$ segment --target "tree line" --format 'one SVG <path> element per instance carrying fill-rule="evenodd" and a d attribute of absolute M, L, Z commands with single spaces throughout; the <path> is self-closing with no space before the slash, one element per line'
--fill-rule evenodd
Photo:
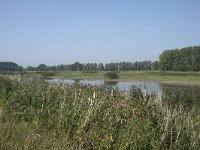
<path fill-rule="evenodd" d="M 200 46 L 196 46 L 192 47 L 188 47 L 180 49 L 165 50 L 160 56 L 159 61 L 159 69 L 161 70 L 165 70 L 182 71 L 200 71 Z"/>
<path fill-rule="evenodd" d="M 29 66 L 25 69 L 28 71 L 115 71 L 122 70 L 126 71 L 131 70 L 157 70 L 158 68 L 158 61 L 153 62 L 151 61 L 143 61 L 137 62 L 137 61 L 135 62 L 130 62 L 108 63 L 105 64 L 101 63 L 97 64 L 97 63 L 85 63 L 76 62 L 72 64 L 68 64 L 64 65 L 65 64 L 54 66 L 48 66 L 44 64 L 40 64 L 40 65 L 36 67 Z"/>
<path fill-rule="evenodd" d="M 98 63 L 84 63 L 76 62 L 72 64 L 64 64 L 53 66 L 48 66 L 44 64 L 41 64 L 36 67 L 30 66 L 23 68 L 22 66 L 18 66 L 16 63 L 12 62 L 0 62 L 0 71 L 99 71 L 116 71 L 120 70 L 123 71 L 144 70 L 163 70 L 184 71 L 200 71 L 200 46 L 195 46 L 193 47 L 188 47 L 180 49 L 165 50 L 160 56 L 158 61 L 140 61 L 130 62 L 104 63 L 106 64 L 101 63 L 97 64 Z"/>
<path fill-rule="evenodd" d="M 100 63 L 99 64 L 95 63 L 85 63 L 76 62 L 72 64 L 67 64 L 65 65 L 63 64 L 55 66 L 48 66 L 44 64 L 41 64 L 36 67 L 30 66 L 23 68 L 22 66 L 18 66 L 16 63 L 10 62 L 0 62 L 0 71 L 113 71 L 122 70 L 126 71 L 131 70 L 158 70 L 159 68 L 159 67 L 158 61 L 151 62 L 153 61 L 137 61 L 135 62 L 131 62 L 107 63 L 106 64 Z"/>
<path fill-rule="evenodd" d="M 0 71 L 22 71 L 25 69 L 21 66 L 20 66 L 17 64 L 13 62 L 0 62 Z"/>

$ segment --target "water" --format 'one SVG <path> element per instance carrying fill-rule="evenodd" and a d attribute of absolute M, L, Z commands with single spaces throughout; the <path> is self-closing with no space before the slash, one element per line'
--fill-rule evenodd
<path fill-rule="evenodd" d="M 162 93 L 162 86 L 159 82 L 153 81 L 136 81 L 132 82 L 112 81 L 94 80 L 89 80 L 85 79 L 81 80 L 77 80 L 61 79 L 56 78 L 51 80 L 46 80 L 47 82 L 52 83 L 59 83 L 70 84 L 79 83 L 85 85 L 98 86 L 96 87 L 103 86 L 109 87 L 114 89 L 118 89 L 122 91 L 126 91 L 130 89 L 133 85 L 134 86 L 138 88 L 141 89 L 142 92 L 148 92 L 146 93 L 151 94 Z"/>
<path fill-rule="evenodd" d="M 134 81 L 130 82 L 126 81 L 112 81 L 96 80 L 92 80 L 82 79 L 78 80 L 64 79 L 55 78 L 50 80 L 45 80 L 49 83 L 58 83 L 70 84 L 79 83 L 85 85 L 98 86 L 96 87 L 103 86 L 109 87 L 111 88 L 118 89 L 122 91 L 126 91 L 130 89 L 133 85 L 134 86 L 140 89 L 141 89 L 142 92 L 146 92 L 145 91 L 149 94 L 163 93 L 163 91 L 168 90 L 174 91 L 181 90 L 187 90 L 191 91 L 191 93 L 195 92 L 196 93 L 200 92 L 200 85 L 194 85 L 196 86 L 189 85 L 189 86 L 166 84 L 162 84 L 157 81 Z"/>
<path fill-rule="evenodd" d="M 57 83 L 60 84 L 58 83 L 70 84 L 74 84 L 75 82 L 75 80 L 71 80 L 67 79 L 63 80 L 58 78 L 56 78 L 49 80 L 45 80 L 46 82 L 51 83 Z"/>

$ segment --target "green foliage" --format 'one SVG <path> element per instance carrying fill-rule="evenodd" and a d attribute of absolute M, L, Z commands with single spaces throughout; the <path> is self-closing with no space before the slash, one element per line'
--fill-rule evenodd
<path fill-rule="evenodd" d="M 143 95 L 140 91 L 133 87 L 129 94 L 114 90 L 103 88 L 96 88 L 88 86 L 84 86 L 79 84 L 71 85 L 48 84 L 35 80 L 16 80 L 9 77 L 4 77 L 0 76 L 0 99 L 1 103 L 0 108 L 1 111 L 0 116 L 0 149 L 103 149 L 167 149 L 198 149 L 200 140 L 199 126 L 200 120 L 199 115 L 193 115 L 193 113 L 184 111 L 181 106 L 172 107 L 161 101 L 160 96 L 149 96 Z"/>
<path fill-rule="evenodd" d="M 0 71 L 21 71 L 24 69 L 22 67 L 17 65 L 16 63 L 12 62 L 0 62 Z"/>
<path fill-rule="evenodd" d="M 159 61 L 155 61 L 153 62 L 152 63 L 152 70 L 159 70 Z"/>
<path fill-rule="evenodd" d="M 39 66 L 38 64 L 37 70 L 42 71 L 47 71 L 47 66 L 44 64 L 40 64 Z"/>
<path fill-rule="evenodd" d="M 106 72 L 104 76 L 106 77 L 104 78 L 113 79 L 118 79 L 119 77 L 118 73 L 113 71 L 109 71 L 111 72 Z"/>
<path fill-rule="evenodd" d="M 197 47 L 190 47 L 179 49 L 171 50 L 167 50 L 163 52 L 160 56 L 160 69 L 165 70 L 183 71 L 200 71 L 200 46 L 195 46 Z"/>
<path fill-rule="evenodd" d="M 19 66 L 15 63 L 11 62 L 0 62 L 0 71 L 21 71 L 25 70 L 29 71 L 98 71 L 96 70 L 105 71 L 118 71 L 118 70 L 122 71 L 145 70 L 163 70 L 184 71 L 200 71 L 200 46 L 196 46 L 192 47 L 188 47 L 180 49 L 165 50 L 160 56 L 159 61 L 146 61 L 124 62 L 113 62 L 104 64 L 102 63 L 96 64 L 98 63 L 82 63 L 78 62 L 78 61 L 72 64 L 63 64 L 55 66 L 48 66 L 44 64 L 40 64 L 39 66 L 35 67 L 29 66 L 25 69 L 23 67 Z"/>

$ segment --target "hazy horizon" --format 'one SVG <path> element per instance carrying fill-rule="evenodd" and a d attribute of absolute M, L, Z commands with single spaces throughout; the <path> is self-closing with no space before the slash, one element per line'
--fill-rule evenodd
<path fill-rule="evenodd" d="M 17 0 L 7 0 L 5 1 L 0 1 L 0 61 L 11 61 L 25 67 L 30 65 L 37 66 L 42 63 L 49 65 L 70 64 L 78 61 L 84 63 L 93 62 L 97 63 L 104 62 L 102 63 L 128 61 L 158 60 L 160 54 L 165 50 L 200 45 L 200 0 L 172 0 L 164 1 L 154 0 L 150 1 L 140 0 L 105 0 L 97 1 L 87 0 L 83 1 L 79 0 L 70 1 L 58 0 Z"/>

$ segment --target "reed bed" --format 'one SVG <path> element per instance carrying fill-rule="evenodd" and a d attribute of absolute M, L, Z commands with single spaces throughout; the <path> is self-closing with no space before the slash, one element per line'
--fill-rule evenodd
<path fill-rule="evenodd" d="M 71 85 L 63 84 L 49 84 L 38 80 L 18 79 L 12 79 L 6 76 L 0 76 L 0 149 L 33 150 L 48 149 L 57 150 L 68 149 L 85 150 L 96 149 L 100 150 L 109 149 L 121 150 L 130 149 L 191 149 L 198 149 L 200 142 L 200 112 L 194 108 L 189 111 L 184 109 L 183 105 L 174 105 L 166 103 L 161 95 L 150 96 L 143 94 L 136 89 L 133 89 L 128 92 L 121 92 L 116 90 L 108 89 L 104 87 L 95 87 L 78 84 Z"/>

